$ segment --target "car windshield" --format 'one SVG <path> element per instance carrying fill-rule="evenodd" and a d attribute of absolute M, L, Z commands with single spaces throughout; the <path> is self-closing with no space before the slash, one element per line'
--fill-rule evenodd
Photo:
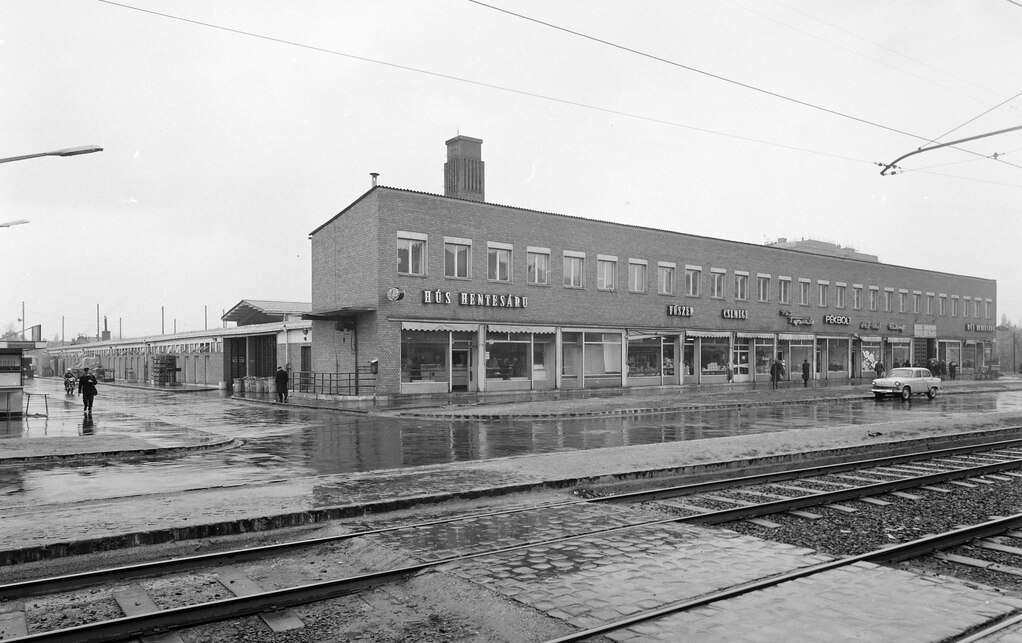
<path fill-rule="evenodd" d="M 888 376 L 894 378 L 909 378 L 913 377 L 914 373 L 912 369 L 908 368 L 896 368 L 891 371 Z"/>

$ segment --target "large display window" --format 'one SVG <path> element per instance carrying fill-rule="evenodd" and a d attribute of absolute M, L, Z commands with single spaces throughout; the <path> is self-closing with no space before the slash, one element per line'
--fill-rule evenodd
<path fill-rule="evenodd" d="M 628 338 L 627 357 L 627 372 L 629 384 L 652 384 L 678 383 L 679 379 L 676 364 L 676 337 L 656 335 L 633 335 Z"/>
<path fill-rule="evenodd" d="M 590 332 L 563 332 L 562 337 L 562 382 L 565 388 L 579 388 L 620 386 L 622 373 L 622 335 L 618 333 Z"/>
<path fill-rule="evenodd" d="M 769 379 L 770 371 L 774 349 L 774 343 L 772 339 L 759 338 L 754 340 L 754 371 L 757 379 Z"/>
<path fill-rule="evenodd" d="M 401 344 L 401 382 L 447 382 L 449 377 L 448 360 L 450 337 L 447 331 L 419 331 L 403 330 Z"/>
<path fill-rule="evenodd" d="M 725 337 L 711 338 L 700 338 L 700 372 L 702 376 L 726 376 L 726 371 L 729 359 L 728 355 L 730 350 L 730 339 Z"/>
<path fill-rule="evenodd" d="M 849 340 L 846 338 L 829 338 L 825 340 L 827 373 L 830 375 L 849 372 Z"/>
<path fill-rule="evenodd" d="M 486 342 L 486 380 L 504 380 L 528 378 L 532 370 L 531 366 L 532 348 L 532 337 L 531 333 L 488 332 Z"/>

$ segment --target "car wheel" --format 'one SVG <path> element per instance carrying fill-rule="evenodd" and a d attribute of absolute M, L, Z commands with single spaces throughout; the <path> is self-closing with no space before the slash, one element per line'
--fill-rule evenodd
<path fill-rule="evenodd" d="M 904 387 L 901 391 L 901 399 L 904 400 L 909 400 L 911 397 L 911 391 L 910 387 Z"/>
<path fill-rule="evenodd" d="M 935 387 L 931 387 L 927 392 L 927 397 L 932 400 L 936 397 L 938 389 Z"/>

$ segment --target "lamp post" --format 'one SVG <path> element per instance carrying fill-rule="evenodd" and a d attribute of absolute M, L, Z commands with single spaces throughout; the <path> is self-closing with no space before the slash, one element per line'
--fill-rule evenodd
<path fill-rule="evenodd" d="M 57 156 L 62 157 L 73 156 L 92 153 L 103 151 L 103 148 L 95 145 L 82 146 L 26 155 L 4 158 L 0 158 L 0 163 L 4 163 L 29 159 L 47 156 Z"/>

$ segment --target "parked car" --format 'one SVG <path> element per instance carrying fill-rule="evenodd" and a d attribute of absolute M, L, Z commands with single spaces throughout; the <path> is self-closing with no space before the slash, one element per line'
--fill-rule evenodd
<path fill-rule="evenodd" d="M 889 395 L 898 395 L 904 400 L 908 400 L 914 394 L 926 394 L 929 399 L 935 398 L 940 387 L 941 379 L 933 376 L 927 368 L 902 367 L 892 369 L 885 377 L 874 379 L 872 383 L 872 392 L 878 400 Z"/>

